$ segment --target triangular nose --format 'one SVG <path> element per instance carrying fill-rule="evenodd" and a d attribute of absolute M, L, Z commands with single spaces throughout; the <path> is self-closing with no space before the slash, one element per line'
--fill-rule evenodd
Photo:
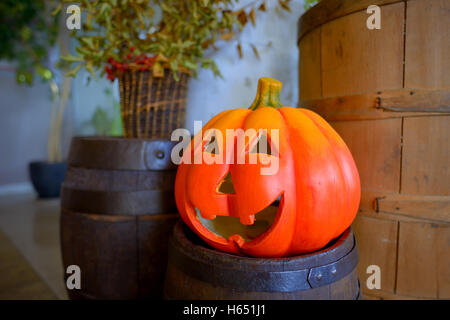
<path fill-rule="evenodd" d="M 231 194 L 235 194 L 235 191 L 232 179 L 231 174 L 229 171 L 226 176 L 224 178 L 220 183 L 218 189 L 218 190 L 220 193 Z"/>

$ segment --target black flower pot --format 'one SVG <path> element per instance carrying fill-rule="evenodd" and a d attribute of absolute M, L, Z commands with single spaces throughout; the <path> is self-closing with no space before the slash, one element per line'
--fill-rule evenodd
<path fill-rule="evenodd" d="M 32 183 L 40 198 L 50 198 L 59 197 L 60 193 L 61 185 L 64 179 L 67 165 L 66 162 L 60 162 L 52 163 L 41 161 L 37 161 L 29 163 L 29 172 Z"/>

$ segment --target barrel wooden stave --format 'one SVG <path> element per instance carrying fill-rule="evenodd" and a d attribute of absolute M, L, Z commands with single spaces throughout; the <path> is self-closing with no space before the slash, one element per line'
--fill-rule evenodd
<path fill-rule="evenodd" d="M 65 266 L 74 265 L 79 266 L 81 271 L 81 290 L 68 290 L 71 299 L 79 299 L 84 297 L 118 299 L 130 299 L 136 297 L 138 292 L 138 275 L 136 267 L 138 260 L 135 235 L 136 231 L 136 218 L 126 216 L 118 216 L 112 217 L 63 211 L 61 215 L 61 234 L 62 256 Z M 117 277 L 125 276 L 118 282 Z"/>
<path fill-rule="evenodd" d="M 176 172 L 172 164 L 161 162 L 161 155 L 153 162 L 144 161 L 149 153 L 153 155 L 155 150 L 164 152 L 169 157 L 171 142 L 133 139 L 103 138 L 74 138 L 71 146 L 68 171 L 62 188 L 61 201 L 62 208 L 60 226 L 62 255 L 64 268 L 70 265 L 78 265 L 81 270 L 81 290 L 68 290 L 70 299 L 116 299 L 161 298 L 162 287 L 167 261 L 167 252 L 168 238 L 177 218 L 173 189 Z M 118 154 L 125 163 L 117 163 Z M 108 153 L 106 157 L 99 150 Z"/>
<path fill-rule="evenodd" d="M 170 232 L 178 216 L 174 214 L 166 214 L 136 217 L 132 216 L 112 216 L 77 213 L 63 210 L 61 214 L 61 242 L 63 249 L 63 260 L 65 265 L 78 265 L 81 270 L 81 291 L 75 290 L 68 290 L 71 299 L 134 299 L 138 297 L 153 298 L 160 298 L 167 261 L 167 236 Z"/>
<path fill-rule="evenodd" d="M 173 194 L 173 188 L 177 171 L 171 170 L 160 171 L 154 170 L 141 171 L 137 170 L 104 170 L 69 167 L 65 180 L 62 185 L 61 198 L 62 207 L 71 210 L 79 212 L 89 212 L 99 214 L 122 215 L 137 215 L 154 214 L 164 212 L 176 212 L 176 206 Z"/>
<path fill-rule="evenodd" d="M 299 257 L 276 259 L 262 259 L 241 257 L 220 252 L 209 248 L 195 237 L 182 223 L 177 223 L 174 229 L 173 235 L 169 243 L 169 259 L 164 287 L 164 298 L 169 299 L 291 299 L 359 299 L 359 285 L 356 268 L 357 260 L 357 250 L 352 233 L 349 231 L 331 246 L 319 252 Z M 319 272 L 321 277 L 316 277 Z"/>
<path fill-rule="evenodd" d="M 164 275 L 166 270 L 168 257 L 168 238 L 172 231 L 175 223 L 179 218 L 178 214 L 162 214 L 158 215 L 149 215 L 137 217 L 137 235 L 139 263 L 139 277 L 138 281 L 139 285 L 139 296 L 149 298 L 161 298 L 163 289 Z"/>
<path fill-rule="evenodd" d="M 112 191 L 128 191 L 151 190 L 173 190 L 173 186 L 176 174 L 176 170 L 167 170 L 163 171 L 153 170 L 116 170 L 90 169 L 75 167 L 69 167 L 66 173 L 66 178 L 63 187 L 69 188 L 91 190 L 101 191 L 105 190 Z"/>
<path fill-rule="evenodd" d="M 447 0 L 370 1 L 325 0 L 301 17 L 299 24 L 300 65 L 309 67 L 300 68 L 299 106 L 308 107 L 325 118 L 343 138 L 354 156 L 361 178 L 362 191 L 360 211 L 353 225 L 360 249 L 360 283 L 365 283 L 368 276 L 365 269 L 370 265 L 380 265 L 382 282 L 380 290 L 369 290 L 363 285 L 364 294 L 373 298 L 435 298 L 448 299 L 450 295 L 449 245 L 450 215 L 450 172 L 448 168 L 450 150 L 450 76 L 448 72 L 450 43 L 448 33 L 450 28 L 449 9 L 450 4 Z M 369 30 L 364 26 L 368 15 L 365 10 L 369 4 L 380 5 L 382 30 Z"/>
<path fill-rule="evenodd" d="M 171 151 L 176 142 L 160 139 L 142 139 L 102 137 L 85 137 L 72 139 L 68 162 L 68 166 L 115 170 L 176 170 L 176 165 L 171 162 Z"/>

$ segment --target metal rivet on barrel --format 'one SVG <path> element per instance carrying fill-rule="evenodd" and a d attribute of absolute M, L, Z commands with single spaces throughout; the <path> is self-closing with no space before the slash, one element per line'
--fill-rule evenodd
<path fill-rule="evenodd" d="M 337 271 L 335 267 L 334 266 L 331 270 L 331 273 L 334 277 L 337 273 Z"/>
<path fill-rule="evenodd" d="M 163 159 L 165 155 L 163 151 L 159 150 L 158 149 L 155 153 L 156 158 L 161 159 Z"/>
<path fill-rule="evenodd" d="M 322 275 L 323 274 L 319 273 L 316 275 L 316 278 L 319 282 L 322 278 Z"/>

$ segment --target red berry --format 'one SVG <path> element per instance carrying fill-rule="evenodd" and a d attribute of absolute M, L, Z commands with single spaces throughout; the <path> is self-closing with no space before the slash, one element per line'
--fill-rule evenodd
<path fill-rule="evenodd" d="M 131 45 L 130 50 L 132 53 L 135 49 L 135 47 L 133 46 L 132 47 Z"/>

